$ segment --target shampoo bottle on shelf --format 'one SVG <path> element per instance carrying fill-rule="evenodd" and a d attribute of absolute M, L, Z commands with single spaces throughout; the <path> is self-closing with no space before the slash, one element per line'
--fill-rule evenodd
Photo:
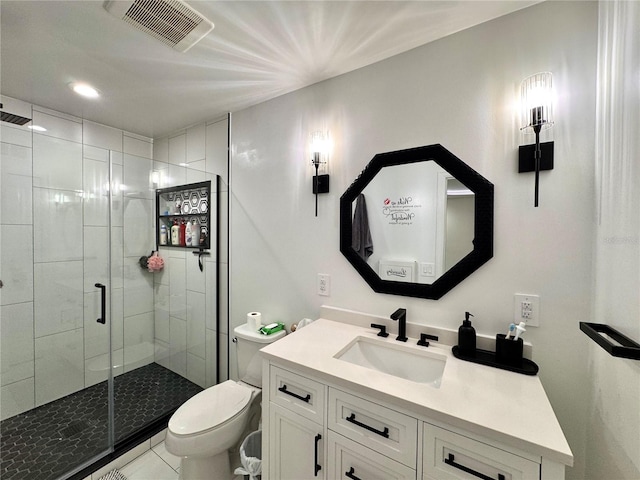
<path fill-rule="evenodd" d="M 184 220 L 182 220 L 180 225 L 179 226 L 179 243 L 177 243 L 181 246 L 186 246 L 185 235 L 186 237 L 186 226 L 184 222 Z"/>
<path fill-rule="evenodd" d="M 194 218 L 192 223 L 191 230 L 192 234 L 191 235 L 191 246 L 196 247 L 198 247 L 200 243 L 200 226 L 197 219 Z"/>
<path fill-rule="evenodd" d="M 188 247 L 192 246 L 192 239 L 193 234 L 192 225 L 191 221 L 187 221 L 185 231 L 185 242 Z"/>
<path fill-rule="evenodd" d="M 160 228 L 160 242 L 159 240 L 160 245 L 167 245 L 167 229 L 165 225 L 163 223 Z"/>
<path fill-rule="evenodd" d="M 179 227 L 176 219 L 174 222 L 171 228 L 171 245 L 176 246 L 180 245 L 179 244 Z"/>
<path fill-rule="evenodd" d="M 465 312 L 465 319 L 459 328 L 458 333 L 458 350 L 460 355 L 474 357 L 476 353 L 476 332 L 469 319 L 469 317 L 473 315 L 468 312 Z"/>

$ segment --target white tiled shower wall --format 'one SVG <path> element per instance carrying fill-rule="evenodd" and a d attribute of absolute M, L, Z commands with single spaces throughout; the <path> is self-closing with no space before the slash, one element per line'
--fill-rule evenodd
<path fill-rule="evenodd" d="M 200 271 L 197 257 L 191 250 L 160 248 L 160 254 L 165 260 L 165 270 L 155 276 L 155 330 L 156 362 L 204 387 L 217 383 L 216 360 L 217 345 L 216 338 L 219 333 L 220 357 L 220 381 L 227 380 L 227 278 L 228 264 L 226 239 L 227 235 L 228 175 L 227 147 L 228 143 L 228 119 L 210 123 L 202 123 L 154 141 L 154 170 L 160 172 L 161 188 L 210 180 L 212 188 L 210 238 L 214 239 L 217 233 L 221 241 L 219 259 L 213 244 L 209 255 L 202 258 L 204 269 Z M 221 177 L 220 196 L 220 232 L 216 232 L 215 216 L 216 208 L 216 175 Z M 217 265 L 220 273 L 220 328 L 216 321 Z"/>
<path fill-rule="evenodd" d="M 155 361 L 203 386 L 216 383 L 215 254 L 206 260 L 204 276 L 198 277 L 197 258 L 186 251 L 161 252 L 166 261 L 166 271 L 155 276 L 139 267 L 138 259 L 154 249 L 155 186 L 149 180 L 154 167 L 163 173 L 163 186 L 213 179 L 212 171 L 227 172 L 227 123 L 204 125 L 158 143 L 160 147 L 171 144 L 175 156 L 153 160 L 153 140 L 5 97 L 1 98 L 6 110 L 28 117 L 48 130 L 41 133 L 3 123 L 0 133 L 1 147 L 0 273 L 5 286 L 0 291 L 1 346 L 0 373 L 2 402 L 0 416 L 4 419 L 95 384 L 107 377 L 109 340 L 106 327 L 95 322 L 100 314 L 100 295 L 94 284 L 98 282 L 108 284 L 109 259 L 112 277 L 112 345 L 116 375 Z M 109 232 L 108 175 L 109 157 L 112 161 L 111 252 L 108 256 Z M 182 145 L 184 158 L 199 158 L 185 166 L 179 151 Z"/>

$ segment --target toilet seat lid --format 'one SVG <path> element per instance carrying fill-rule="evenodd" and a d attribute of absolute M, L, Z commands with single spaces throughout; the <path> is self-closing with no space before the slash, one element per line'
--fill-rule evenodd
<path fill-rule="evenodd" d="M 206 389 L 191 398 L 180 407 L 170 418 L 168 426 L 173 433 L 180 435 L 187 435 L 205 431 L 222 424 L 242 411 L 251 400 L 252 390 L 233 381 L 229 380 L 222 383 Z"/>

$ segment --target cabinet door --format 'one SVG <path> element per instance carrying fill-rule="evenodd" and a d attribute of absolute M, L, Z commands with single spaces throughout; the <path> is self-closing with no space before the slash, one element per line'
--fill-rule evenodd
<path fill-rule="evenodd" d="M 328 431 L 328 477 L 333 480 L 416 480 L 416 471 L 379 453 L 367 448 L 332 431 Z"/>
<path fill-rule="evenodd" d="M 324 479 L 326 470 L 324 450 L 325 441 L 323 427 L 306 418 L 286 410 L 278 405 L 271 403 L 269 417 L 269 478 L 280 480 L 319 480 Z"/>
<path fill-rule="evenodd" d="M 424 423 L 424 441 L 423 474 L 426 479 L 441 480 L 471 480 L 484 479 L 507 480 L 540 480 L 540 464 L 503 450 L 465 436 L 454 433 L 447 430 Z"/>

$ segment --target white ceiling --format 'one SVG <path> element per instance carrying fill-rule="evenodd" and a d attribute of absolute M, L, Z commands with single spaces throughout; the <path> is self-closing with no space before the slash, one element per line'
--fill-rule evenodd
<path fill-rule="evenodd" d="M 180 53 L 110 15 L 97 0 L 67 1 L 2 1 L 0 5 L 1 25 L 0 87 L 2 94 L 132 132 L 153 137 L 159 137 L 189 125 L 216 118 L 314 83 L 357 69 L 461 30 L 534 4 L 540 0 L 463 1 L 187 1 L 190 5 L 212 21 L 216 28 L 186 53 Z M 103 95 L 97 100 L 80 99 L 67 87 L 71 81 L 85 81 L 95 86 Z"/>

